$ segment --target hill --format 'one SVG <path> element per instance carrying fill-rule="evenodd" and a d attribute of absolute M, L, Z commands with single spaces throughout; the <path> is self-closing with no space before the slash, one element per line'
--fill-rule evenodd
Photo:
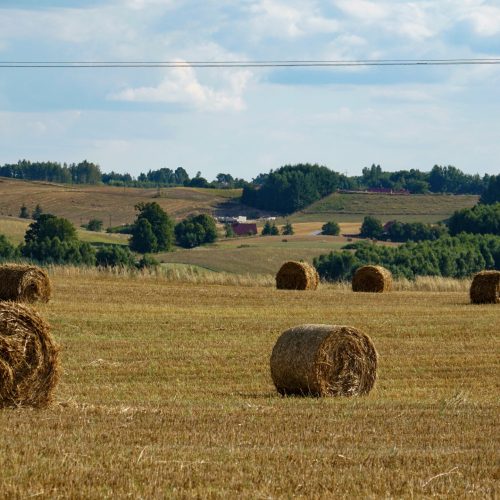
<path fill-rule="evenodd" d="M 28 226 L 34 221 L 15 217 L 3 216 L 0 215 L 0 233 L 6 236 L 12 243 L 17 244 L 21 243 L 24 239 L 25 234 Z M 111 244 L 128 245 L 128 235 L 120 234 L 111 234 L 100 232 L 88 231 L 82 228 L 77 228 L 78 238 L 83 241 L 99 245 L 100 244 Z"/>
<path fill-rule="evenodd" d="M 293 221 L 321 221 L 332 219 L 339 221 L 360 221 L 367 215 L 373 215 L 385 221 L 395 219 L 406 222 L 437 222 L 451 216 L 454 211 L 464 208 L 470 208 L 478 202 L 480 196 L 474 195 L 445 195 L 441 194 L 415 195 L 395 195 L 372 193 L 334 193 L 312 204 L 303 210 L 295 213 L 289 218 Z"/>
<path fill-rule="evenodd" d="M 222 204 L 240 196 L 242 190 L 226 190 L 191 188 L 180 187 L 176 188 L 147 189 L 141 188 L 123 188 L 104 186 L 70 185 L 25 181 L 0 178 L 0 215 L 17 216 L 23 202 L 31 212 L 38 203 L 45 212 L 66 218 L 78 226 L 93 218 L 102 219 L 105 227 L 131 223 L 135 217 L 134 206 L 139 203 L 155 201 L 175 219 L 181 219 L 192 213 L 212 213 Z"/>

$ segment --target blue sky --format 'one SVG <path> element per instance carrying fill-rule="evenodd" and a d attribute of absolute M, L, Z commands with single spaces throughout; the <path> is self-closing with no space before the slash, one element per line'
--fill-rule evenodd
<path fill-rule="evenodd" d="M 417 168 L 428 171 L 434 164 L 453 165 L 469 173 L 500 173 L 500 66 L 449 66 L 437 67 L 339 68 L 252 68 L 42 69 L 0 68 L 0 164 L 21 159 L 77 162 L 86 159 L 100 164 L 103 170 L 137 173 L 163 167 L 184 167 L 192 176 L 199 170 L 210 180 L 220 171 L 249 179 L 272 168 L 302 162 L 319 163 L 349 175 L 359 174 L 362 168 L 378 162 L 386 170 Z M 0 61 L 85 60 L 89 61 L 200 60 L 313 60 L 500 58 L 500 0 L 415 0 L 411 2 L 382 0 L 202 0 L 111 0 L 107 1 L 21 0 L 0 0 Z"/>

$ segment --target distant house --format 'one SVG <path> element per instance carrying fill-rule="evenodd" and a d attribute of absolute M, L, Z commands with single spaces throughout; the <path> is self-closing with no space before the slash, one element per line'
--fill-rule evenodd
<path fill-rule="evenodd" d="M 383 232 L 387 233 L 390 229 L 397 221 L 395 220 L 390 220 L 392 221 L 388 221 L 383 227 Z"/>
<path fill-rule="evenodd" d="M 232 224 L 232 228 L 234 232 L 237 236 L 244 236 L 253 235 L 257 234 L 257 227 L 255 223 L 239 223 L 237 222 Z"/>
<path fill-rule="evenodd" d="M 383 194 L 404 195 L 410 195 L 409 191 L 405 189 L 400 189 L 396 190 L 389 188 L 369 188 L 366 192 L 373 193 Z"/>

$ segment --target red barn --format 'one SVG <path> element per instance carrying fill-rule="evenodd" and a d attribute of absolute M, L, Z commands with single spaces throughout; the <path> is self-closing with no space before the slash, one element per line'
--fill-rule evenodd
<path fill-rule="evenodd" d="M 232 228 L 234 232 L 237 236 L 246 236 L 253 235 L 257 234 L 257 227 L 255 223 L 233 223 Z"/>

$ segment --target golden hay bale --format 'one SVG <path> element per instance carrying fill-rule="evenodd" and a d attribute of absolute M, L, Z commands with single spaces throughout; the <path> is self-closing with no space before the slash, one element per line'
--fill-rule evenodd
<path fill-rule="evenodd" d="M 481 271 L 474 276 L 470 289 L 470 298 L 472 303 L 480 304 L 481 303 L 500 303 L 500 271 L 493 270 L 491 271 Z"/>
<path fill-rule="evenodd" d="M 270 362 L 272 379 L 279 393 L 284 395 L 288 394 L 322 396 L 354 396 L 366 394 L 371 390 L 376 380 L 377 362 L 377 353 L 373 344 L 369 337 L 355 328 L 347 326 L 309 324 L 294 327 L 284 332 L 278 339 L 273 349 Z"/>
<path fill-rule="evenodd" d="M 24 406 L 43 407 L 49 404 L 52 399 L 52 391 L 58 380 L 58 347 L 52 339 L 49 325 L 33 310 L 22 304 L 11 302 L 0 302 L 0 407 L 15 407 Z"/>
<path fill-rule="evenodd" d="M 48 302 L 51 294 L 51 286 L 49 278 L 45 271 L 37 266 L 29 265 L 23 265 L 9 264 L 0 266 L 0 300 L 6 300 L 32 302 L 38 301 Z"/>
<path fill-rule="evenodd" d="M 389 291 L 391 290 L 393 281 L 391 272 L 387 269 L 381 266 L 377 266 L 367 265 L 368 266 L 363 266 L 357 269 L 352 280 L 352 290 L 355 292 L 377 292 L 379 293 Z"/>
<path fill-rule="evenodd" d="M 305 262 L 288 261 L 282 265 L 276 276 L 276 285 L 278 289 L 297 290 L 316 290 L 319 283 L 319 276 L 315 268 L 311 265 Z"/>

